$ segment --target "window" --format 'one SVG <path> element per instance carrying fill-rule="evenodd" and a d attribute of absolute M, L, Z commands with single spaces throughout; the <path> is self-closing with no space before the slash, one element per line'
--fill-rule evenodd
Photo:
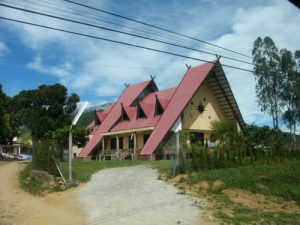
<path fill-rule="evenodd" d="M 143 139 L 143 141 L 144 145 L 145 145 L 150 136 L 150 134 L 144 134 Z"/>
<path fill-rule="evenodd" d="M 132 135 L 128 137 L 128 147 L 129 149 L 133 149 L 134 147 L 134 139 L 133 135 Z"/>
<path fill-rule="evenodd" d="M 112 150 L 116 149 L 116 138 L 111 138 L 110 141 L 110 149 Z"/>
<path fill-rule="evenodd" d="M 123 137 L 119 137 L 119 149 L 123 149 Z"/>
<path fill-rule="evenodd" d="M 157 115 L 161 115 L 164 111 L 164 110 L 159 101 L 157 97 L 156 97 L 155 112 L 155 117 Z"/>
<path fill-rule="evenodd" d="M 141 106 L 140 105 L 139 103 L 137 106 L 137 119 L 142 118 L 146 118 L 146 115 L 143 110 Z"/>
<path fill-rule="evenodd" d="M 191 138 L 190 140 L 191 144 L 198 144 L 202 146 L 204 146 L 204 133 L 198 132 L 191 132 Z"/>
<path fill-rule="evenodd" d="M 121 121 L 128 121 L 129 119 L 129 118 L 124 108 L 123 107 L 122 105 L 121 119 Z"/>

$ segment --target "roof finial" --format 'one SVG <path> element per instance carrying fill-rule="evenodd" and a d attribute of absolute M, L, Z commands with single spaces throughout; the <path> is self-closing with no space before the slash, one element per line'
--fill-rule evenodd
<path fill-rule="evenodd" d="M 151 80 L 153 80 L 157 77 L 155 76 L 150 75 Z"/>
<path fill-rule="evenodd" d="M 185 64 L 188 70 L 191 68 L 191 65 Z"/>
<path fill-rule="evenodd" d="M 216 53 L 216 57 L 218 61 L 219 61 L 222 56 L 221 56 L 217 54 Z"/>
<path fill-rule="evenodd" d="M 126 83 L 124 83 L 124 84 L 126 88 L 130 86 L 130 84 Z"/>

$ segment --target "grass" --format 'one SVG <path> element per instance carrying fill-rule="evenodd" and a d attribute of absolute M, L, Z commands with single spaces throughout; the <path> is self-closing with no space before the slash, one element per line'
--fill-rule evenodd
<path fill-rule="evenodd" d="M 291 224 L 300 225 L 300 213 L 285 211 L 276 211 L 272 212 L 265 210 L 247 207 L 238 203 L 233 202 L 222 190 L 228 189 L 237 188 L 278 198 L 280 197 L 283 201 L 293 200 L 300 205 L 300 159 L 280 162 L 269 162 L 269 164 L 262 164 L 258 163 L 254 165 L 246 166 L 236 168 L 220 169 L 216 169 L 189 174 L 189 183 L 192 185 L 201 181 L 207 181 L 210 187 L 205 195 L 213 199 L 215 203 L 212 208 L 215 217 L 219 219 L 222 224 Z M 125 167 L 139 165 L 145 165 L 156 169 L 161 173 L 168 174 L 172 174 L 172 169 L 175 161 L 161 160 L 163 161 L 104 161 L 100 162 L 96 161 L 74 161 L 74 178 L 81 182 L 87 182 L 95 172 L 108 168 Z M 31 193 L 36 194 L 41 193 L 40 185 L 37 181 L 29 184 L 25 182 L 31 170 L 31 166 L 29 163 L 20 175 L 21 184 L 23 188 Z M 212 183 L 217 180 L 222 181 L 224 184 L 215 188 Z"/>
<path fill-rule="evenodd" d="M 300 224 L 299 219 L 299 215 L 287 212 L 266 212 L 256 209 L 239 206 L 233 206 L 233 209 L 231 215 L 226 214 L 223 210 L 218 210 L 215 216 L 222 220 L 221 224 L 233 224 L 237 225 L 242 224 L 257 224 L 266 225 L 270 224 L 274 225 L 291 224 L 296 225 Z"/>
<path fill-rule="evenodd" d="M 120 167 L 126 167 L 139 165 L 143 164 L 144 165 L 149 165 L 150 167 L 158 169 L 159 172 L 164 173 L 169 172 L 171 167 L 171 161 L 165 161 L 167 160 L 159 161 L 144 161 L 138 160 L 134 161 L 128 160 L 124 160 L 122 161 L 104 161 L 100 162 L 96 161 L 74 161 L 73 167 L 74 169 L 74 173 L 75 179 L 81 182 L 85 182 L 89 181 L 92 175 L 96 172 L 104 169 Z"/>
<path fill-rule="evenodd" d="M 223 189 L 230 188 L 238 188 L 246 190 L 254 193 L 258 193 L 271 196 L 281 197 L 286 200 L 293 200 L 300 204 L 300 160 L 294 160 L 281 163 L 275 163 L 267 165 L 257 165 L 247 166 L 236 168 L 220 169 L 216 169 L 197 173 L 190 176 L 190 182 L 193 183 L 200 181 L 207 181 L 211 184 L 216 180 L 221 180 L 224 184 Z"/>
<path fill-rule="evenodd" d="M 21 188 L 27 192 L 28 192 L 34 195 L 41 195 L 42 192 L 45 191 L 45 188 L 42 187 L 41 182 L 40 182 L 37 180 L 31 180 L 29 183 L 28 180 L 27 180 L 29 176 L 32 169 L 32 164 L 30 163 L 26 165 L 24 169 L 20 172 L 19 176 L 19 180 L 21 185 Z"/>
<path fill-rule="evenodd" d="M 125 167 L 139 165 L 145 163 L 145 161 L 134 161 L 124 160 L 122 161 L 101 161 L 103 162 L 95 161 L 74 161 L 73 166 L 75 179 L 81 182 L 85 182 L 89 181 L 92 175 L 96 172 L 104 169 L 120 167 Z"/>
<path fill-rule="evenodd" d="M 143 164 L 151 167 L 157 169 L 161 173 L 167 173 L 171 171 L 172 161 L 166 161 L 168 160 L 160 161 L 133 161 L 125 160 L 123 161 L 101 161 L 103 162 L 95 161 L 74 161 L 73 166 L 74 178 L 81 182 L 85 182 L 89 181 L 92 175 L 96 172 L 104 169 L 120 167 L 126 167 L 139 165 Z M 32 169 L 32 164 L 30 163 L 20 172 L 19 177 L 20 182 L 21 186 L 25 191 L 30 193 L 34 195 L 41 195 L 46 189 L 42 187 L 42 183 L 37 180 L 32 180 L 28 183 L 28 178 Z M 68 164 L 61 164 L 61 168 L 67 175 L 68 169 Z M 54 188 L 46 191 L 54 192 L 52 191 L 62 191 L 58 188 Z"/>
<path fill-rule="evenodd" d="M 300 224 L 300 214 L 298 213 L 286 211 L 271 211 L 260 209 L 247 207 L 243 205 L 233 202 L 222 190 L 236 188 L 273 197 L 277 199 L 281 199 L 281 202 L 293 200 L 300 206 L 300 160 L 292 160 L 284 162 L 274 163 L 263 165 L 258 164 L 250 166 L 246 166 L 237 168 L 217 169 L 190 174 L 189 179 L 190 185 L 202 181 L 206 181 L 210 184 L 206 194 L 214 199 L 216 203 L 212 209 L 216 218 L 220 218 L 221 224 L 293 224 Z M 215 180 L 222 181 L 223 185 L 216 187 L 212 187 Z M 227 213 L 229 209 L 230 213 Z"/>

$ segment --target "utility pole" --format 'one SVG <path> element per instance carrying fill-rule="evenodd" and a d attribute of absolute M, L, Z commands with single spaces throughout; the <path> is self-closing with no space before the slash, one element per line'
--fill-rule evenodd
<path fill-rule="evenodd" d="M 69 133 L 69 183 L 72 183 L 73 178 L 72 175 L 72 169 L 73 171 L 72 164 L 73 155 L 72 140 L 72 128 L 78 121 L 80 117 L 84 111 L 88 104 L 88 102 L 85 102 L 81 107 L 77 114 L 72 122 Z"/>

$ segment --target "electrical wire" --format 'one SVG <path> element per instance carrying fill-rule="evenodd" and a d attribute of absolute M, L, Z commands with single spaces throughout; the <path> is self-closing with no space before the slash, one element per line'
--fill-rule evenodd
<path fill-rule="evenodd" d="M 80 3 L 69 0 L 63 0 L 65 1 L 72 4 L 87 8 L 101 12 L 107 14 L 111 15 L 124 19 L 141 24 L 154 28 L 165 31 L 169 33 L 175 34 L 180 36 L 206 44 L 212 46 L 240 55 L 252 59 L 252 57 L 247 55 L 243 53 L 238 52 L 224 47 L 214 44 L 208 42 L 200 39 L 196 38 L 167 29 L 141 21 L 124 16 L 98 8 L 97 8 Z"/>
<path fill-rule="evenodd" d="M 43 25 L 30 22 L 23 21 L 5 17 L 1 16 L 0 15 L 0 19 L 29 25 L 43 28 L 62 32 L 90 38 L 118 44 L 134 47 L 142 49 L 166 54 L 179 57 L 193 60 L 208 63 L 214 63 L 214 62 L 194 57 L 192 57 L 180 54 L 162 50 L 157 49 L 139 45 L 129 43 L 121 41 L 105 38 L 97 36 L 90 35 L 77 32 L 58 28 Z M 253 73 L 255 71 L 247 69 L 239 67 L 226 64 L 220 64 L 224 67 L 235 69 L 239 70 Z"/>
<path fill-rule="evenodd" d="M 202 53 L 215 56 L 215 54 L 210 52 L 204 51 L 189 47 L 177 44 L 172 43 L 157 39 L 135 34 L 106 27 L 102 26 L 100 26 L 84 22 L 78 21 L 79 20 L 70 19 L 63 17 L 52 15 L 41 12 L 31 10 L 5 4 L 1 3 L 0 2 L 0 6 L 2 6 L 26 12 L 44 16 L 53 18 L 83 25 L 88 26 L 95 28 L 103 29 L 104 30 L 122 34 L 131 36 L 139 38 L 156 42 L 161 43 L 172 46 Z M 251 65 L 253 65 L 254 64 L 245 61 L 225 56 L 221 56 L 226 59 L 235 61 Z"/>
<path fill-rule="evenodd" d="M 147 33 L 155 36 L 155 37 L 159 36 L 165 39 L 166 38 L 172 40 L 181 44 L 183 43 L 189 45 L 190 47 L 191 41 L 190 39 L 188 43 L 186 39 L 186 38 L 159 30 L 153 30 L 145 29 L 145 26 L 142 27 L 132 26 L 134 24 L 128 25 L 124 25 L 119 24 L 114 21 L 113 22 L 109 21 L 107 17 L 99 16 L 101 15 L 94 14 L 89 11 L 82 11 L 80 10 L 76 12 L 73 7 L 71 14 L 74 14 L 82 16 L 85 18 L 87 18 L 91 19 L 90 15 L 99 18 L 98 20 L 106 23 L 111 25 L 118 26 L 124 28 L 130 28 L 128 29 L 139 31 L 137 32 Z M 197 48 L 206 50 L 212 52 L 214 52 L 214 54 L 231 57 L 233 58 L 237 56 L 233 54 L 234 53 L 228 52 L 223 51 L 225 50 L 219 49 L 222 53 L 220 53 L 215 50 L 211 48 L 211 46 L 204 47 L 202 42 L 201 46 L 198 46 Z M 49 8 L 49 7 L 53 8 L 53 1 L 47 0 L 41 0 L 38 2 L 31 2 L 33 4 L 44 4 L 48 5 L 45 7 Z M 55 7 L 55 11 L 60 11 L 62 7 L 60 4 L 59 8 Z M 29 3 L 31 1 L 29 0 L 25 0 Z M 93 18 L 92 20 L 94 21 L 97 19 Z"/>
<path fill-rule="evenodd" d="M 134 26 L 130 25 L 122 25 L 114 21 L 112 22 L 108 20 L 108 18 L 94 14 L 89 11 L 90 12 L 78 10 L 74 12 L 74 8 L 71 10 L 67 8 L 67 10 L 61 9 L 65 7 L 63 6 L 65 5 L 59 5 L 59 7 L 57 7 L 53 6 L 53 1 L 49 2 L 48 0 L 41 0 L 37 2 L 36 1 L 26 0 L 16 0 L 19 2 L 24 2 L 34 4 L 32 5 L 37 6 L 39 5 L 43 7 L 50 8 L 55 10 L 55 12 L 59 11 L 74 14 L 84 18 L 82 21 L 92 21 L 98 23 L 100 22 L 98 21 L 104 22 L 104 23 L 114 27 L 120 27 L 127 30 L 128 29 L 152 35 L 156 37 L 160 36 L 161 38 L 166 39 L 170 39 L 181 44 L 184 43 L 188 45 L 188 46 L 191 44 L 189 40 L 189 43 L 181 37 L 176 37 L 170 36 L 174 34 L 172 34 L 162 33 L 162 31 L 156 30 L 155 31 L 147 29 Z M 224 52 L 224 50 L 219 49 L 223 52 L 221 53 L 217 52 L 217 51 L 210 48 L 204 47 L 203 44 L 197 48 L 207 50 L 214 54 L 223 56 L 223 59 L 226 55 L 227 56 L 232 58 L 235 57 L 233 53 Z M 43 12 L 47 12 L 50 13 L 50 12 L 43 9 L 42 8 Z M 99 19 L 89 17 L 92 16 L 99 18 Z M 69 18 L 73 18 L 74 20 L 74 17 L 66 16 Z M 27 7 L 23 5 L 22 5 L 20 6 Z M 35 8 L 33 7 L 31 6 L 31 8 Z M 60 15 L 58 14 L 56 13 L 56 15 Z"/>

